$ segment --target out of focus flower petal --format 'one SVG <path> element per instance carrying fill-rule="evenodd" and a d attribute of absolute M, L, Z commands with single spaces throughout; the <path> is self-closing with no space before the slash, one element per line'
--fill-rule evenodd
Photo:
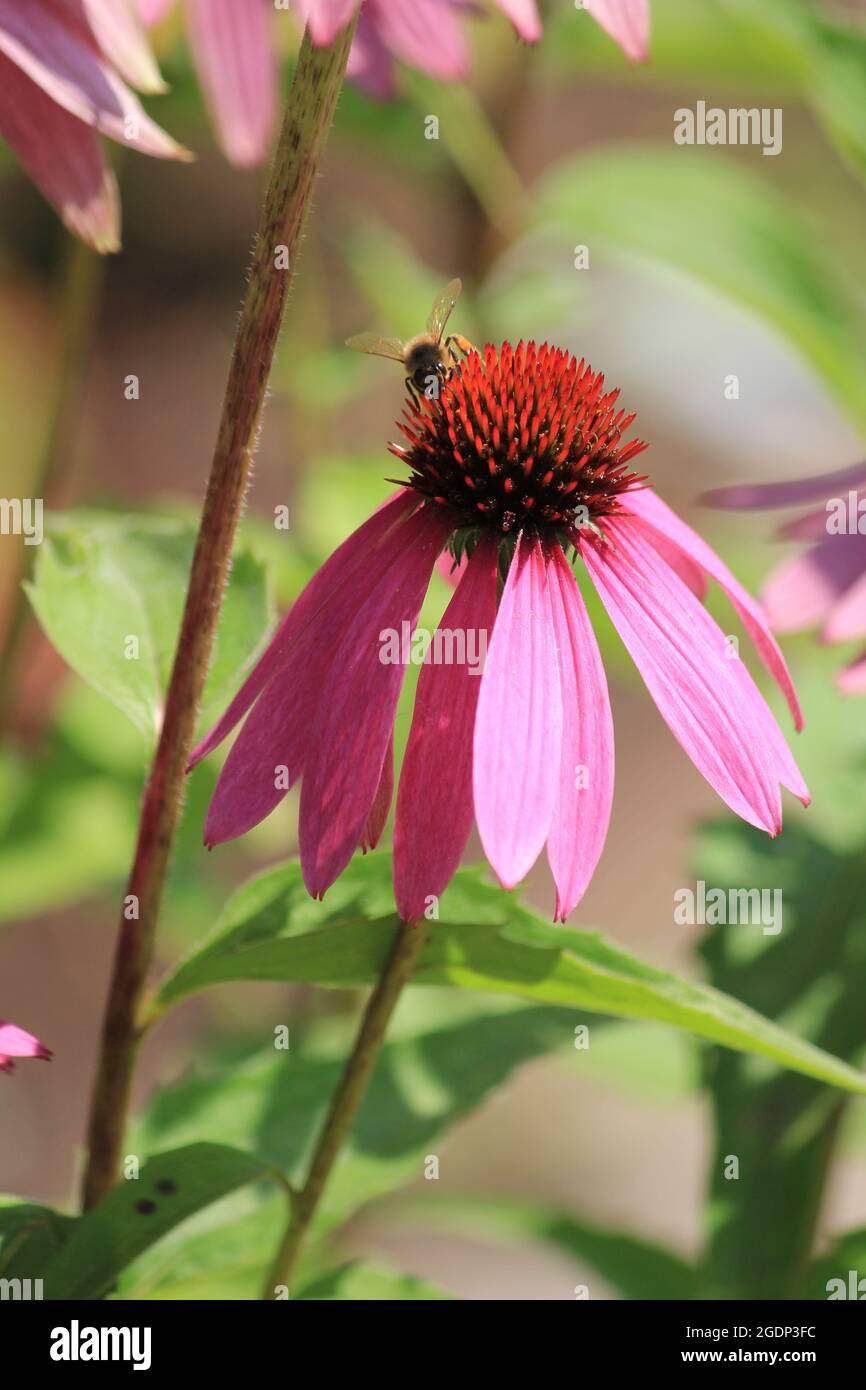
<path fill-rule="evenodd" d="M 701 502 L 707 506 L 737 510 L 768 509 L 822 502 L 842 489 L 853 488 L 866 483 L 866 461 L 841 470 L 796 480 L 762 484 L 739 484 L 709 491 L 700 498 Z"/>
<path fill-rule="evenodd" d="M 240 167 L 254 166 L 264 159 L 269 150 L 277 111 L 277 64 L 270 31 L 270 13 L 261 0 L 186 0 L 191 45 L 196 66 L 221 145 L 228 159 Z"/>
<path fill-rule="evenodd" d="M 650 13 L 649 0 L 586 0 L 585 8 L 618 45 L 632 62 L 647 62 L 649 55 Z"/>
<path fill-rule="evenodd" d="M 101 51 L 131 85 L 145 92 L 162 92 L 165 87 L 146 36 L 141 12 L 137 0 L 65 0 L 66 5 L 81 11 L 93 34 Z"/>

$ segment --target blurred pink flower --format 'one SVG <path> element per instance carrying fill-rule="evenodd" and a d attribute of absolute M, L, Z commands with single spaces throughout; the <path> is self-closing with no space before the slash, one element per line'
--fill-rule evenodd
<path fill-rule="evenodd" d="M 271 27 L 273 6 L 270 0 L 183 0 L 193 57 L 221 147 L 229 159 L 238 166 L 256 165 L 267 155 L 277 115 L 277 60 Z M 478 11 L 474 0 L 364 0 L 348 65 L 348 75 L 376 97 L 386 100 L 395 94 L 394 61 L 399 60 L 439 80 L 464 80 L 470 69 L 470 51 L 462 21 L 466 14 Z M 649 0 L 590 0 L 587 8 L 633 61 L 646 59 L 649 33 Z M 289 0 L 294 14 L 309 27 L 314 43 L 328 45 L 351 20 L 360 0 Z M 537 42 L 542 32 L 536 0 L 492 0 L 524 41 Z M 163 18 L 176 0 L 140 0 L 144 21 L 151 25 Z"/>
<path fill-rule="evenodd" d="M 398 793 L 394 837 L 395 898 L 402 917 L 416 918 L 444 891 L 462 856 L 475 817 L 486 856 L 506 888 L 524 878 L 545 845 L 556 888 L 555 920 L 564 920 L 583 896 L 605 843 L 613 791 L 613 728 L 602 659 L 567 553 L 582 563 L 667 724 L 700 772 L 738 815 L 774 836 L 781 827 L 780 782 L 806 803 L 808 791 L 770 710 L 744 665 L 701 602 L 709 577 L 723 587 L 801 726 L 800 712 L 785 662 L 759 607 L 710 548 L 661 501 L 628 466 L 645 445 L 621 438 L 635 418 L 616 408 L 618 391 L 605 392 L 603 377 L 560 350 L 528 344 L 474 352 L 445 378 L 438 399 L 409 398 L 402 430 L 406 443 L 390 447 L 412 472 L 404 487 L 339 547 L 305 589 L 223 717 L 192 754 L 194 766 L 248 714 L 219 778 L 204 828 L 208 846 L 240 836 L 267 816 L 300 776 L 300 860 L 308 891 L 320 898 L 360 847 L 376 843 L 392 800 L 392 742 L 396 708 L 418 614 L 437 558 L 447 545 L 456 559 L 470 553 L 440 627 L 439 656 L 423 662 Z M 497 572 L 507 574 L 497 602 Z"/>
<path fill-rule="evenodd" d="M 11 1072 L 14 1068 L 14 1057 L 35 1057 L 49 1060 L 52 1055 L 34 1036 L 13 1024 L 0 1019 L 0 1071 Z"/>
<path fill-rule="evenodd" d="M 866 638 L 866 462 L 836 472 L 789 482 L 735 486 L 710 492 L 702 499 L 707 505 L 730 509 L 756 509 L 804 506 L 820 501 L 821 505 L 782 527 L 778 533 L 782 539 L 810 541 L 812 547 L 786 560 L 772 572 L 763 592 L 763 601 L 772 626 L 781 633 L 820 627 L 822 641 L 829 643 Z M 839 687 L 846 693 L 866 693 L 866 649 L 836 677 Z"/>
<path fill-rule="evenodd" d="M 0 136 L 10 145 L 31 178 L 71 230 L 101 252 L 117 250 L 120 238 L 119 199 L 115 180 L 101 150 L 99 133 L 142 152 L 161 158 L 185 158 L 187 153 L 148 117 L 124 79 L 147 91 L 161 90 L 161 83 L 132 0 L 0 0 Z"/>

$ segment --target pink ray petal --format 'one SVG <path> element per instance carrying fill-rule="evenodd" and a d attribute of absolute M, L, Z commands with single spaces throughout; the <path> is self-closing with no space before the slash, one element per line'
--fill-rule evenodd
<path fill-rule="evenodd" d="M 412 544 L 386 574 L 370 583 L 368 593 L 355 614 L 335 655 L 321 691 L 320 712 L 303 774 L 300 813 L 299 844 L 304 881 L 312 897 L 321 897 L 347 864 L 357 846 L 376 794 L 387 743 L 392 736 L 396 707 L 405 672 L 403 663 L 382 662 L 382 636 L 385 629 L 412 632 L 437 558 L 452 525 L 440 509 L 424 508 L 408 521 L 402 531 L 411 533 Z"/>
<path fill-rule="evenodd" d="M 839 489 L 866 484 L 866 461 L 844 469 L 796 480 L 763 484 L 739 484 L 709 491 L 701 496 L 701 503 L 708 506 L 729 509 L 767 509 L 809 504 L 836 495 Z"/>
<path fill-rule="evenodd" d="M 30 178 L 72 232 L 100 253 L 116 252 L 120 245 L 120 206 L 116 181 L 103 156 L 99 139 L 93 131 L 58 106 L 8 59 L 0 54 L 0 134 L 17 156 Z"/>
<path fill-rule="evenodd" d="M 405 921 L 422 918 L 431 897 L 439 898 L 458 867 L 473 823 L 472 754 L 476 707 L 483 680 L 482 675 L 466 663 L 425 663 L 420 674 L 412 724 L 399 785 L 394 836 L 394 888 L 398 911 Z M 485 537 L 478 544 L 439 625 L 441 631 L 485 633 L 478 641 L 487 643 L 496 619 L 497 545 Z"/>
<path fill-rule="evenodd" d="M 832 608 L 822 631 L 822 640 L 829 642 L 840 642 L 866 635 L 866 572 L 857 579 Z M 834 540 L 846 539 L 842 537 L 833 537 Z"/>
<path fill-rule="evenodd" d="M 866 692 L 866 650 L 859 657 L 840 672 L 837 676 L 837 685 L 845 694 L 857 694 Z"/>
<path fill-rule="evenodd" d="M 113 139 L 149 155 L 164 158 L 187 158 L 188 154 L 147 116 L 134 94 L 101 56 L 92 41 L 67 14 L 45 5 L 21 5 L 20 0 L 0 0 L 0 52 L 14 63 L 58 105 L 83 122 Z"/>
<path fill-rule="evenodd" d="M 622 499 L 623 508 L 639 518 L 650 530 L 650 539 L 655 543 L 656 534 L 667 544 L 674 544 L 694 563 L 699 566 L 722 587 L 749 634 L 762 661 L 779 686 L 787 701 L 798 730 L 803 727 L 803 717 L 787 665 L 761 605 L 740 583 L 710 546 L 650 489 L 627 493 Z"/>
<path fill-rule="evenodd" d="M 277 113 L 277 63 L 270 30 L 271 15 L 261 0 L 187 0 L 188 27 L 195 63 L 223 151 L 231 162 L 240 167 L 254 166 L 264 159 L 269 149 Z"/>
<path fill-rule="evenodd" d="M 762 600 L 769 619 L 777 632 L 790 632 L 816 626 L 823 621 L 840 598 L 866 571 L 866 545 L 862 536 L 825 536 L 823 540 L 806 552 L 790 557 L 773 571 L 764 587 Z"/>
<path fill-rule="evenodd" d="M 517 543 L 503 593 L 481 683 L 474 737 L 473 781 L 476 821 L 487 858 L 504 886 L 510 889 L 524 877 L 537 858 L 548 836 L 558 792 L 562 733 L 562 705 L 546 561 L 537 539 Z"/>
<path fill-rule="evenodd" d="M 187 767 L 188 772 L 220 744 L 247 712 L 257 697 L 333 594 L 343 586 L 360 567 L 373 560 L 374 553 L 380 545 L 408 516 L 417 503 L 417 498 L 407 491 L 403 490 L 393 496 L 339 546 L 315 574 L 284 618 L 265 651 L 216 725 L 193 751 Z"/>
<path fill-rule="evenodd" d="M 295 8 L 300 17 L 309 28 L 313 42 L 319 46 L 330 45 L 338 33 L 346 27 L 359 4 L 359 0 L 296 0 Z"/>
<path fill-rule="evenodd" d="M 160 22 L 174 5 L 177 0 L 138 0 L 145 25 L 150 28 Z"/>
<path fill-rule="evenodd" d="M 740 661 L 727 659 L 725 635 L 689 589 L 658 555 L 643 530 L 627 520 L 612 519 L 604 524 L 610 543 L 580 539 L 580 551 L 604 605 L 670 729 L 703 776 L 731 808 L 744 819 L 775 836 L 782 824 L 776 751 L 763 736 L 765 704 Z"/>
<path fill-rule="evenodd" d="M 392 58 L 378 31 L 374 20 L 370 18 L 369 12 L 364 7 L 360 14 L 348 61 L 347 75 L 371 96 L 381 101 L 393 100 L 397 91 Z"/>
<path fill-rule="evenodd" d="M 51 1059 L 52 1053 L 31 1034 L 13 1024 L 0 1019 L 0 1071 L 11 1072 L 14 1067 L 14 1057 L 32 1057 L 47 1060 Z"/>
<path fill-rule="evenodd" d="M 458 81 L 467 77 L 470 67 L 469 49 L 458 13 L 440 0 L 367 0 L 379 34 L 386 47 L 403 62 L 440 80 Z"/>
<path fill-rule="evenodd" d="M 494 0 L 499 9 L 510 21 L 521 38 L 528 42 L 536 42 L 542 37 L 542 25 L 537 6 L 536 0 Z"/>
<path fill-rule="evenodd" d="M 101 51 L 131 85 L 144 92 L 163 92 L 165 88 L 145 32 L 143 15 L 137 0 L 63 0 L 65 7 L 81 13 L 93 34 Z"/>
<path fill-rule="evenodd" d="M 606 840 L 612 804 L 614 777 L 614 750 L 613 727 L 606 679 L 597 641 L 577 582 L 559 544 L 552 545 L 548 575 L 562 695 L 562 750 L 558 795 L 547 843 L 548 858 L 557 888 L 554 921 L 564 921 L 583 896 L 595 870 Z"/>
<path fill-rule="evenodd" d="M 388 743 L 377 789 L 373 803 L 363 830 L 359 846 L 364 854 L 375 848 L 378 844 L 387 822 L 393 795 L 394 773 L 393 737 Z"/>
<path fill-rule="evenodd" d="M 584 7 L 618 45 L 631 62 L 647 62 L 649 57 L 650 12 L 649 0 L 587 0 Z"/>
<path fill-rule="evenodd" d="M 356 548 L 345 552 L 347 567 L 343 573 L 330 570 L 328 585 L 315 588 L 313 599 L 305 603 L 316 576 L 291 612 L 303 605 L 290 642 L 284 632 L 277 670 L 256 702 L 221 771 L 207 815 L 204 838 L 209 847 L 242 834 L 268 816 L 300 776 L 312 746 L 310 730 L 321 728 L 323 691 L 331 664 L 340 659 L 357 613 L 370 593 L 371 573 L 380 585 L 387 585 L 414 545 L 416 533 L 409 524 L 391 526 L 365 564 L 358 563 Z M 276 639 L 262 661 L 272 660 Z M 376 516 L 387 512 L 393 523 L 394 509 L 383 509 Z"/>

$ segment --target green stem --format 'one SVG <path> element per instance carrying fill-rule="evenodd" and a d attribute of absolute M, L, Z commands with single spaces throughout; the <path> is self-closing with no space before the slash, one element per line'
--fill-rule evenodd
<path fill-rule="evenodd" d="M 88 1158 L 82 1190 L 85 1210 L 99 1202 L 118 1177 L 136 1051 L 141 1033 L 140 1010 L 153 955 L 156 929 L 171 852 L 180 815 L 185 773 L 211 653 L 283 313 L 294 274 L 297 251 L 345 71 L 354 30 L 354 21 L 326 48 L 315 48 L 305 32 L 272 167 L 231 360 L 216 444 L 189 581 L 184 612 L 167 695 L 163 725 L 142 801 L 137 846 L 124 900 L 136 904 L 137 918 L 121 917 L 88 1125 Z"/>
<path fill-rule="evenodd" d="M 403 988 L 408 981 L 426 939 L 429 923 L 401 923 L 378 983 L 368 1000 L 354 1045 L 334 1094 L 303 1185 L 292 1198 L 290 1219 L 265 1281 L 262 1298 L 272 1300 L 278 1288 L 288 1286 L 303 1250 L 305 1239 L 335 1162 L 350 1131 L 380 1054 L 388 1025 Z"/>

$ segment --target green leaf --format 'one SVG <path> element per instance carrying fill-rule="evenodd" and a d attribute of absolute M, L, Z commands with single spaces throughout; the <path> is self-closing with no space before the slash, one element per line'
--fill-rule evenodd
<path fill-rule="evenodd" d="M 19 1199 L 11 1197 L 0 1197 L 0 1278 L 41 1278 L 47 1265 L 61 1249 L 75 1224 L 74 1218 L 65 1216 L 49 1208 L 31 1203 L 21 1203 Z"/>
<path fill-rule="evenodd" d="M 566 161 L 545 178 L 539 196 L 539 217 L 563 243 L 563 257 L 576 242 L 595 243 L 653 260 L 691 277 L 769 322 L 795 345 L 861 425 L 866 423 L 866 324 L 856 294 L 836 277 L 832 248 L 772 188 L 719 153 L 625 145 L 605 148 L 601 154 Z"/>
<path fill-rule="evenodd" d="M 329 1230 L 371 1199 L 423 1173 L 424 1158 L 447 1130 L 475 1109 L 520 1066 L 573 1042 L 574 1015 L 555 1009 L 518 1007 L 505 1012 L 487 1013 L 399 1036 L 400 1018 L 385 1045 L 349 1139 L 327 1187 L 318 1218 L 318 1232 Z M 248 1058 L 207 1058 L 198 1064 L 197 1074 L 154 1096 L 134 1144 L 144 1152 L 201 1138 L 230 1143 L 283 1170 L 291 1181 L 302 1181 L 308 1155 L 346 1060 L 346 1033 L 325 1054 L 310 1050 L 273 1052 Z"/>
<path fill-rule="evenodd" d="M 617 1289 L 628 1300 L 687 1300 L 697 1297 L 696 1270 L 673 1252 L 627 1233 L 605 1230 L 580 1220 L 546 1203 L 473 1195 L 463 1199 L 440 1199 L 417 1202 L 410 1197 L 400 1202 L 392 1216 L 405 1234 L 407 1221 L 422 1228 L 431 1225 L 440 1233 L 450 1228 L 458 1230 L 462 1236 L 477 1235 L 511 1241 L 536 1241 L 551 1245 L 580 1262 L 589 1264 L 600 1277 Z"/>
<path fill-rule="evenodd" d="M 300 1290 L 297 1297 L 302 1300 L 401 1301 L 436 1301 L 450 1299 L 449 1295 L 426 1281 L 410 1275 L 380 1269 L 358 1262 L 351 1262 L 312 1282 Z"/>
<path fill-rule="evenodd" d="M 195 1213 L 243 1185 L 273 1175 L 273 1170 L 257 1159 L 217 1143 L 200 1143 L 154 1156 L 142 1165 L 139 1178 L 120 1182 L 97 1207 L 77 1221 L 61 1250 L 44 1270 L 46 1298 L 57 1300 L 87 1300 L 103 1298 L 113 1287 L 121 1271 L 152 1244 Z"/>
<path fill-rule="evenodd" d="M 28 593 L 35 611 L 50 640 L 71 667 L 124 712 L 147 738 L 153 739 L 158 728 L 178 633 L 195 539 L 195 528 L 184 522 L 154 518 L 74 513 L 51 516 Z M 264 570 L 252 553 L 242 547 L 235 557 L 222 612 L 217 643 L 204 694 L 202 721 L 206 725 L 221 711 L 254 658 L 271 620 Z"/>
<path fill-rule="evenodd" d="M 464 989 L 505 994 L 541 1003 L 625 1018 L 653 1020 L 684 1028 L 700 1037 L 740 1051 L 756 1054 L 844 1089 L 866 1094 L 866 1076 L 787 1032 L 727 995 L 646 964 L 592 932 L 548 925 L 520 906 L 518 900 L 483 882 L 475 871 L 461 870 L 441 902 L 444 921 L 434 922 L 412 978 L 415 985 L 449 985 Z M 261 875 L 233 896 L 212 938 L 169 976 L 156 997 L 159 1009 L 207 986 L 238 980 L 292 980 L 334 987 L 357 987 L 373 983 L 384 965 L 397 924 L 395 915 L 379 916 L 386 892 L 388 856 L 380 854 L 360 861 L 358 878 L 351 866 L 335 887 L 333 901 L 322 907 L 304 901 L 299 865 L 289 864 Z M 303 929 L 315 920 L 316 930 Z"/>

